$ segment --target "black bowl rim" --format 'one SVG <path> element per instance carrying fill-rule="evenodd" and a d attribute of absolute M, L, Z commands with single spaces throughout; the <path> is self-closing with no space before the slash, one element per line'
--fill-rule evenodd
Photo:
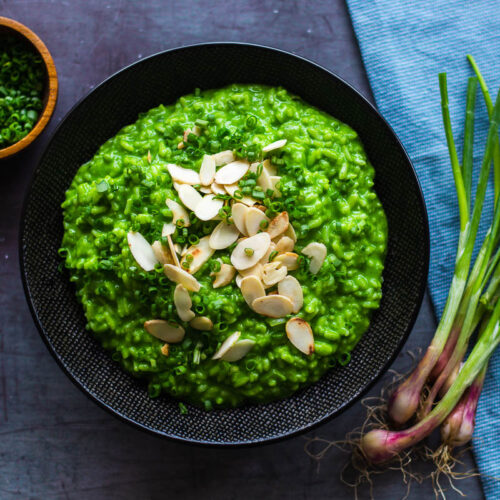
<path fill-rule="evenodd" d="M 421 306 L 426 288 L 430 256 L 430 236 L 427 210 L 421 185 L 415 169 L 409 156 L 401 142 L 391 126 L 371 102 L 350 84 L 334 73 L 321 65 L 304 57 L 285 50 L 255 43 L 224 41 L 216 41 L 184 45 L 154 53 L 130 64 L 115 72 L 93 88 L 75 103 L 65 115 L 52 133 L 33 173 L 24 199 L 21 214 L 18 241 L 21 278 L 29 309 L 39 333 L 48 350 L 67 377 L 91 400 L 115 417 L 133 427 L 153 435 L 173 441 L 198 446 L 218 448 L 227 448 L 248 447 L 279 442 L 312 430 L 336 417 L 349 408 L 371 389 L 387 371 L 398 355 L 406 342 L 413 328 Z M 295 58 L 314 66 L 331 77 L 339 81 L 357 95 L 369 109 L 373 113 L 382 121 L 395 138 L 405 157 L 410 167 L 416 182 L 421 208 L 425 221 L 425 253 L 422 257 L 426 271 L 422 276 L 419 286 L 420 292 L 416 304 L 417 306 L 409 322 L 407 330 L 401 339 L 391 358 L 383 365 L 376 376 L 357 395 L 333 412 L 292 432 L 288 432 L 271 438 L 258 439 L 250 442 L 241 441 L 216 443 L 208 441 L 191 439 L 171 435 L 149 427 L 130 418 L 120 413 L 105 402 L 89 392 L 65 365 L 63 361 L 46 335 L 34 306 L 29 287 L 24 265 L 24 255 L 22 243 L 25 230 L 25 217 L 29 200 L 34 182 L 38 174 L 42 163 L 56 135 L 67 119 L 93 92 L 102 87 L 115 77 L 127 71 L 143 61 L 174 52 L 191 49 L 204 46 L 246 46 L 278 53 Z"/>

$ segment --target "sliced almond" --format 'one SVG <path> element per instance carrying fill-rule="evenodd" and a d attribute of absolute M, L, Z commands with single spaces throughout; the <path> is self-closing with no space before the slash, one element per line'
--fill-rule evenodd
<path fill-rule="evenodd" d="M 203 197 L 201 201 L 197 206 L 195 212 L 196 217 L 201 220 L 205 221 L 213 219 L 217 216 L 219 211 L 222 207 L 224 203 L 223 200 L 215 199 L 213 194 L 208 194 Z"/>
<path fill-rule="evenodd" d="M 216 170 L 216 163 L 212 155 L 204 155 L 200 168 L 199 174 L 201 183 L 204 186 L 209 186 L 213 182 Z"/>
<path fill-rule="evenodd" d="M 210 236 L 206 236 L 201 238 L 197 244 L 189 247 L 186 252 L 181 261 L 181 268 L 189 272 L 189 274 L 194 274 L 201 268 L 204 263 L 208 261 L 213 254 L 215 250 L 209 245 Z M 190 254 L 192 256 L 192 260 L 188 263 L 187 259 Z"/>
<path fill-rule="evenodd" d="M 269 218 L 260 210 L 254 207 L 249 207 L 245 215 L 245 225 L 248 235 L 252 236 L 256 234 L 260 231 L 265 230 L 269 222 Z M 267 223 L 265 228 L 261 227 L 263 220 Z"/>
<path fill-rule="evenodd" d="M 265 159 L 264 161 L 252 163 L 250 166 L 250 171 L 253 173 L 257 173 L 258 166 L 262 164 L 263 170 L 265 169 L 267 172 L 269 176 L 275 175 L 277 174 L 277 170 L 275 165 L 272 165 L 269 159 Z"/>
<path fill-rule="evenodd" d="M 187 254 L 189 249 L 188 245 L 184 245 L 184 247 L 182 247 L 179 253 L 180 256 L 183 257 Z"/>
<path fill-rule="evenodd" d="M 267 251 L 263 256 L 260 261 L 261 264 L 264 265 L 268 263 L 269 262 L 269 258 L 272 252 L 274 252 L 276 249 L 276 244 L 273 242 L 272 241 Z"/>
<path fill-rule="evenodd" d="M 187 322 L 193 319 L 195 315 L 191 309 L 192 303 L 189 293 L 183 285 L 178 284 L 174 291 L 174 302 L 176 309 L 178 315 L 181 320 Z"/>
<path fill-rule="evenodd" d="M 241 283 L 244 277 L 240 274 L 237 274 L 235 280 L 236 285 L 240 288 L 241 288 Z"/>
<path fill-rule="evenodd" d="M 196 317 L 192 319 L 189 323 L 191 327 L 197 330 L 204 331 L 209 331 L 213 329 L 213 323 L 211 319 L 205 316 L 200 316 L 202 317 Z"/>
<path fill-rule="evenodd" d="M 169 354 L 169 345 L 170 344 L 166 343 L 161 347 L 161 351 L 164 356 L 168 356 Z"/>
<path fill-rule="evenodd" d="M 239 270 L 247 269 L 255 265 L 263 256 L 267 251 L 271 242 L 269 234 L 264 232 L 265 233 L 259 233 L 240 242 L 233 251 L 231 257 L 231 261 L 235 268 Z"/>
<path fill-rule="evenodd" d="M 240 274 L 244 277 L 249 276 L 255 276 L 260 280 L 262 280 L 263 269 L 263 265 L 259 262 L 252 267 L 248 269 L 242 270 L 240 270 Z"/>
<path fill-rule="evenodd" d="M 289 223 L 289 225 L 285 232 L 283 233 L 284 235 L 289 237 L 295 242 L 297 241 L 297 237 L 294 229 L 291 223 Z"/>
<path fill-rule="evenodd" d="M 232 213 L 231 217 L 234 223 L 237 228 L 243 235 L 247 235 L 246 228 L 246 214 L 249 209 L 247 206 L 241 203 L 234 203 L 231 208 Z"/>
<path fill-rule="evenodd" d="M 272 188 L 274 192 L 274 194 L 277 198 L 281 197 L 281 193 L 277 186 L 278 183 L 280 182 L 281 178 L 282 177 L 278 176 L 271 175 L 269 178 L 271 182 Z"/>
<path fill-rule="evenodd" d="M 322 266 L 327 254 L 327 250 L 326 246 L 322 243 L 316 242 L 312 242 L 302 249 L 302 253 L 310 258 L 310 264 L 309 269 L 312 274 L 317 274 Z"/>
<path fill-rule="evenodd" d="M 168 343 L 175 343 L 179 342 L 183 340 L 185 334 L 185 330 L 179 325 L 174 325 L 164 320 L 155 319 L 144 322 L 144 327 L 148 333 L 155 337 Z"/>
<path fill-rule="evenodd" d="M 265 153 L 284 147 L 286 145 L 287 141 L 286 139 L 283 139 L 276 141 L 267 145 L 262 148 L 262 152 Z"/>
<path fill-rule="evenodd" d="M 238 330 L 225 339 L 221 346 L 212 357 L 213 360 L 220 359 L 238 340 L 241 334 Z"/>
<path fill-rule="evenodd" d="M 252 307 L 257 313 L 268 317 L 277 318 L 284 317 L 292 313 L 293 307 L 291 300 L 287 297 L 280 295 L 269 295 L 267 296 L 258 298 L 253 301 Z"/>
<path fill-rule="evenodd" d="M 173 180 L 180 183 L 193 185 L 200 184 L 200 178 L 199 173 L 191 169 L 187 169 L 174 164 L 168 164 L 167 169 L 171 176 Z"/>
<path fill-rule="evenodd" d="M 286 231 L 289 225 L 289 218 L 288 213 L 285 211 L 279 214 L 273 219 L 271 221 L 268 226 L 267 230 L 272 240 L 278 236 Z"/>
<path fill-rule="evenodd" d="M 214 194 L 218 194 L 225 195 L 226 193 L 226 191 L 223 185 L 218 184 L 215 182 L 214 181 L 211 185 L 211 189 Z"/>
<path fill-rule="evenodd" d="M 228 150 L 214 154 L 212 156 L 215 162 L 216 166 L 220 166 L 233 162 L 235 159 L 233 152 L 234 151 Z"/>
<path fill-rule="evenodd" d="M 165 237 L 165 236 L 173 234 L 175 231 L 176 227 L 174 223 L 170 222 L 171 223 L 164 223 L 163 227 L 162 228 L 162 236 Z"/>
<path fill-rule="evenodd" d="M 170 252 L 160 241 L 156 241 L 152 244 L 152 248 L 155 255 L 158 260 L 162 265 L 168 263 L 172 264 L 173 260 Z"/>
<path fill-rule="evenodd" d="M 282 236 L 276 243 L 276 251 L 279 253 L 292 252 L 294 248 L 294 242 L 290 237 L 286 236 Z"/>
<path fill-rule="evenodd" d="M 170 235 L 166 236 L 168 243 L 174 266 L 180 267 L 180 264 L 177 256 L 176 245 L 179 246 L 178 244 L 174 245 Z"/>
<path fill-rule="evenodd" d="M 228 247 L 235 242 L 238 238 L 240 233 L 237 227 L 233 224 L 228 224 L 222 220 L 215 228 L 210 236 L 209 241 L 209 246 L 215 250 L 219 250 L 224 249 Z"/>
<path fill-rule="evenodd" d="M 197 292 L 200 288 L 200 284 L 195 277 L 190 274 L 186 271 L 180 268 L 170 264 L 165 264 L 163 268 L 164 270 L 164 274 L 172 281 L 176 283 L 182 284 L 187 290 Z"/>
<path fill-rule="evenodd" d="M 286 266 L 281 266 L 280 262 L 271 262 L 263 266 L 263 278 L 262 276 L 263 283 L 267 286 L 272 286 L 278 283 L 284 279 L 287 274 L 287 270 Z"/>
<path fill-rule="evenodd" d="M 130 231 L 127 235 L 128 245 L 133 256 L 138 265 L 145 271 L 150 271 L 154 269 L 155 265 L 159 262 L 154 252 L 152 247 L 142 235 L 142 233 Z"/>
<path fill-rule="evenodd" d="M 234 197 L 234 194 L 239 187 L 237 182 L 233 184 L 230 184 L 224 185 L 224 188 L 227 194 L 228 194 L 232 197 Z"/>
<path fill-rule="evenodd" d="M 181 255 L 183 250 L 183 248 L 179 243 L 175 243 L 173 246 L 174 250 L 176 253 L 176 254 Z"/>
<path fill-rule="evenodd" d="M 190 185 L 184 184 L 179 185 L 178 194 L 181 201 L 186 207 L 193 211 L 195 211 L 198 204 L 202 201 L 202 196 Z"/>
<path fill-rule="evenodd" d="M 249 339 L 242 339 L 234 343 L 220 358 L 221 360 L 229 362 L 233 362 L 237 361 L 241 359 L 248 354 L 255 344 L 255 342 Z"/>
<path fill-rule="evenodd" d="M 296 317 L 289 320 L 286 325 L 286 330 L 287 336 L 291 343 L 299 350 L 305 354 L 310 356 L 314 351 L 314 339 L 312 330 L 309 324 L 301 318 Z"/>
<path fill-rule="evenodd" d="M 292 313 L 296 313 L 302 308 L 303 304 L 303 293 L 301 285 L 295 277 L 288 275 L 283 280 L 279 282 L 278 287 L 278 294 L 288 297 L 291 301 L 293 306 Z"/>
<path fill-rule="evenodd" d="M 240 180 L 247 172 L 249 168 L 249 162 L 242 160 L 237 160 L 239 161 L 234 161 L 226 165 L 216 172 L 215 177 L 215 183 L 226 185 L 227 184 L 233 184 Z"/>
<path fill-rule="evenodd" d="M 172 221 L 175 226 L 179 220 L 183 220 L 183 227 L 190 227 L 190 222 L 189 215 L 185 208 L 181 205 L 175 201 L 170 199 L 166 199 L 166 204 L 171 211 L 172 211 L 173 217 Z"/>
<path fill-rule="evenodd" d="M 243 297 L 249 306 L 251 307 L 255 299 L 265 296 L 265 290 L 261 282 L 257 277 L 252 275 L 250 276 L 244 277 L 241 281 L 240 287 Z"/>
<path fill-rule="evenodd" d="M 216 273 L 212 273 L 215 275 L 215 279 L 213 283 L 213 288 L 219 288 L 228 285 L 233 279 L 236 271 L 233 266 L 225 263 L 221 263 L 221 269 Z"/>
<path fill-rule="evenodd" d="M 298 254 L 291 252 L 286 252 L 276 256 L 273 261 L 273 262 L 281 263 L 284 267 L 285 265 L 290 272 L 299 268 L 298 259 Z"/>
<path fill-rule="evenodd" d="M 268 172 L 266 168 L 263 168 L 261 174 L 257 180 L 257 184 L 263 189 L 264 193 L 265 193 L 267 189 L 269 189 L 273 190 L 273 186 Z"/>
<path fill-rule="evenodd" d="M 205 194 L 209 194 L 213 192 L 211 188 L 212 187 L 206 186 L 201 186 L 199 190 L 201 193 Z"/>
<path fill-rule="evenodd" d="M 249 196 L 244 195 L 241 199 L 238 200 L 238 202 L 250 207 L 256 204 L 257 202 L 257 200 Z"/>

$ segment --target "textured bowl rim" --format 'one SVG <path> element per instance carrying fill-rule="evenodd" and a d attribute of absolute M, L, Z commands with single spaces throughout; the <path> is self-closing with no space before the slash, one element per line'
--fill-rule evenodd
<path fill-rule="evenodd" d="M 338 416 L 362 398 L 382 377 L 400 353 L 412 330 L 420 310 L 427 284 L 430 255 L 430 238 L 428 216 L 422 188 L 415 169 L 404 147 L 391 126 L 374 106 L 356 89 L 336 74 L 317 63 L 306 58 L 281 49 L 253 43 L 224 41 L 217 42 L 205 42 L 181 46 L 157 52 L 125 66 L 108 77 L 77 101 L 65 115 L 51 135 L 32 175 L 23 203 L 20 221 L 18 241 L 21 278 L 28 305 L 35 324 L 40 335 L 47 348 L 62 370 L 68 377 L 89 399 L 114 416 L 133 427 L 153 435 L 173 441 L 197 446 L 221 448 L 247 447 L 275 443 L 310 431 Z M 393 136 L 402 152 L 414 176 L 421 210 L 424 217 L 425 251 L 422 257 L 425 271 L 418 286 L 419 292 L 415 310 L 410 318 L 407 329 L 399 342 L 392 355 L 380 369 L 377 375 L 350 400 L 331 413 L 317 420 L 290 432 L 285 432 L 277 436 L 249 441 L 217 442 L 185 438 L 169 434 L 147 426 L 121 413 L 95 395 L 90 393 L 66 366 L 46 335 L 34 306 L 26 275 L 24 263 L 23 240 L 25 229 L 25 217 L 33 185 L 45 157 L 56 135 L 67 119 L 92 93 L 106 85 L 110 80 L 147 60 L 163 55 L 204 46 L 213 47 L 229 46 L 251 47 L 277 53 L 300 60 L 315 67 L 347 87 L 361 99 L 364 105 L 381 120 Z"/>

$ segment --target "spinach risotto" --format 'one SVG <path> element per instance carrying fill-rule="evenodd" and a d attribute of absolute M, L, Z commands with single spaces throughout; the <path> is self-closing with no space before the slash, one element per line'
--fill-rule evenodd
<path fill-rule="evenodd" d="M 354 130 L 281 88 L 235 84 L 223 89 L 193 92 L 169 106 L 160 106 L 145 113 L 104 144 L 90 161 L 80 167 L 63 201 L 64 235 L 60 251 L 85 312 L 89 330 L 124 369 L 147 382 L 151 397 L 164 393 L 207 409 L 270 401 L 285 397 L 319 379 L 330 367 L 350 362 L 350 353 L 368 327 L 372 311 L 379 307 L 387 233 L 387 220 L 373 187 L 374 171 Z"/>

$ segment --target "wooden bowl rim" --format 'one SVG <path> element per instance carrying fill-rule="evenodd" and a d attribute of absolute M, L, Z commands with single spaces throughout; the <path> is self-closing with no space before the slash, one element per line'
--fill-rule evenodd
<path fill-rule="evenodd" d="M 20 22 L 4 17 L 0 16 L 0 26 L 4 26 L 15 31 L 30 42 L 35 48 L 42 58 L 45 65 L 48 77 L 47 101 L 42 113 L 34 127 L 27 135 L 17 142 L 7 147 L 0 150 L 0 159 L 6 158 L 18 153 L 32 143 L 41 133 L 47 125 L 54 112 L 58 94 L 58 81 L 56 69 L 52 56 L 43 41 L 31 30 Z"/>

